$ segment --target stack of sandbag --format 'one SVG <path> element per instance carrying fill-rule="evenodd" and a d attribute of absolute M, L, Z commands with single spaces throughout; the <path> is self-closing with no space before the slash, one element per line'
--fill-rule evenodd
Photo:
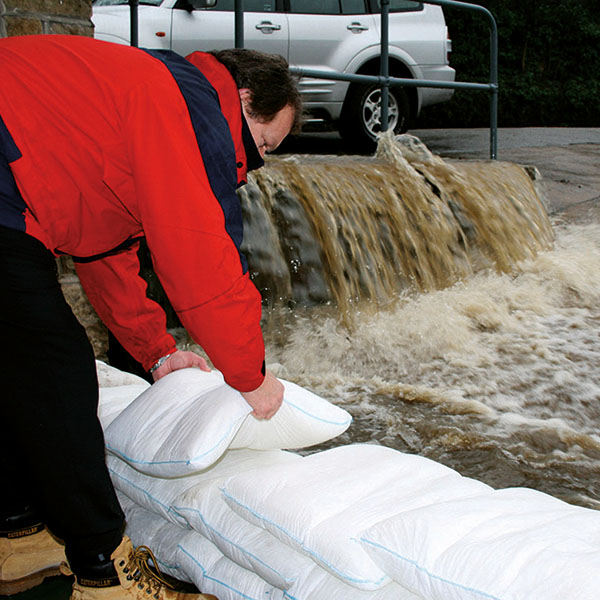
<path fill-rule="evenodd" d="M 98 417 L 105 431 L 108 424 L 141 394 L 149 388 L 150 384 L 143 379 L 130 373 L 124 372 L 109 365 L 101 361 L 97 360 L 96 367 L 99 386 L 99 396 Z"/>
<path fill-rule="evenodd" d="M 495 490 L 428 459 L 376 445 L 352 444 L 304 456 L 288 451 L 316 444 L 340 434 L 351 424 L 349 413 L 286 381 L 284 406 L 271 421 L 256 421 L 241 395 L 225 385 L 220 375 L 191 369 L 172 373 L 149 388 L 134 389 L 127 401 L 124 384 L 101 390 L 100 416 L 110 451 L 106 461 L 128 518 L 128 532 L 135 544 L 152 545 L 162 569 L 222 599 L 285 598 L 303 600 L 503 599 L 595 599 L 600 582 L 600 512 L 569 505 L 542 493 L 523 488 Z"/>

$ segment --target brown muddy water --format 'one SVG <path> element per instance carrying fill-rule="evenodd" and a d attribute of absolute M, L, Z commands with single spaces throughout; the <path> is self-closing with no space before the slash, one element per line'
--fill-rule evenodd
<path fill-rule="evenodd" d="M 348 432 L 323 447 L 354 442 L 378 443 L 431 458 L 496 487 L 528 486 L 583 506 L 600 508 L 600 225 L 565 225 L 549 219 L 534 171 L 509 163 L 482 161 L 445 161 L 431 154 L 415 137 L 403 136 L 398 140 L 385 140 L 375 158 L 294 156 L 272 158 L 241 193 L 246 222 L 245 248 L 253 278 L 263 294 L 268 365 L 276 374 L 304 386 L 348 410 L 355 419 Z"/>

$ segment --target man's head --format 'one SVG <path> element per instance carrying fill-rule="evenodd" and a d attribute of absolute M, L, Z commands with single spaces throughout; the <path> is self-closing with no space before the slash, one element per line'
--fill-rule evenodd
<path fill-rule="evenodd" d="M 299 133 L 301 126 L 302 103 L 296 80 L 289 71 L 287 61 L 281 56 L 263 53 L 248 49 L 230 49 L 209 52 L 229 70 L 239 90 L 244 114 L 255 142 L 262 157 L 267 151 L 274 150 L 289 133 Z"/>

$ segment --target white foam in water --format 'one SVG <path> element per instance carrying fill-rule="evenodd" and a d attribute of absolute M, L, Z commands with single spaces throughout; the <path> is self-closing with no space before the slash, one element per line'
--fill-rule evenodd
<path fill-rule="evenodd" d="M 473 439 L 480 435 L 521 461 L 523 446 L 552 472 L 553 467 L 544 457 L 545 447 L 559 446 L 574 461 L 581 461 L 585 471 L 564 475 L 565 462 L 556 476 L 561 482 L 575 475 L 582 480 L 573 487 L 581 488 L 597 480 L 597 455 L 587 456 L 588 451 L 597 452 L 600 417 L 600 224 L 582 226 L 574 225 L 558 229 L 555 248 L 516 266 L 512 274 L 480 273 L 448 289 L 401 297 L 395 306 L 378 312 L 358 307 L 354 328 L 346 329 L 330 316 L 296 318 L 286 344 L 269 347 L 269 355 L 287 377 L 339 402 L 339 398 L 359 422 L 362 414 L 370 427 L 369 413 L 378 410 L 378 421 L 394 421 L 399 402 L 413 400 L 438 405 L 444 414 L 430 416 L 439 429 L 451 423 L 446 414 L 473 413 L 477 422 L 468 434 Z M 403 417 L 395 430 L 403 436 Z M 501 442 L 517 435 L 518 442 Z M 375 442 L 379 435 L 375 430 L 370 437 Z M 534 435 L 534 444 L 522 438 Z M 371 434 L 363 430 L 359 440 Z M 388 395 L 387 404 L 379 400 Z M 351 431 L 357 432 L 358 421 Z M 591 495 L 600 494 L 598 487 Z"/>

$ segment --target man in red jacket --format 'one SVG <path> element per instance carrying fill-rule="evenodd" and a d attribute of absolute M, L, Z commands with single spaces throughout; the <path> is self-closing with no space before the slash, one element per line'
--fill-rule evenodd
<path fill-rule="evenodd" d="M 123 516 L 104 463 L 103 435 L 96 415 L 98 394 L 94 357 L 86 335 L 63 298 L 56 276 L 55 256 L 72 255 L 83 287 L 94 308 L 125 349 L 158 379 L 173 370 L 193 366 L 208 370 L 206 362 L 195 353 L 178 351 L 166 328 L 164 311 L 147 297 L 136 252 L 142 236 L 146 240 L 156 272 L 179 319 L 231 385 L 242 393 L 258 418 L 271 418 L 282 402 L 283 385 L 265 369 L 264 345 L 260 327 L 261 297 L 250 280 L 244 255 L 240 254 L 242 215 L 236 192 L 250 170 L 262 166 L 265 152 L 275 149 L 289 132 L 298 129 L 301 109 L 298 90 L 283 58 L 244 50 L 192 54 L 185 59 L 171 52 L 136 49 L 76 36 L 33 36 L 0 39 L 0 337 L 3 397 L 0 412 L 4 483 L 0 508 L 0 594 L 20 592 L 54 573 L 62 550 L 45 527 L 65 543 L 66 557 L 75 576 L 74 599 L 135 597 L 125 571 L 136 561 L 129 541 L 122 536 Z M 139 594 L 154 592 L 163 600 L 179 597 L 152 578 L 143 579 Z"/>

